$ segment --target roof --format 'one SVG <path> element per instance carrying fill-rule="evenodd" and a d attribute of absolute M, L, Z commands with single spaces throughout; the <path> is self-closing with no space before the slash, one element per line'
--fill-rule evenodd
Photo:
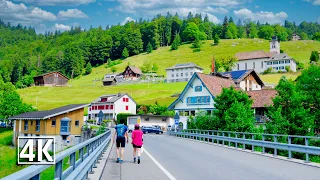
<path fill-rule="evenodd" d="M 281 54 L 275 54 L 271 57 L 267 60 L 283 60 L 292 59 L 288 54 L 284 53 L 279 53 Z"/>
<path fill-rule="evenodd" d="M 53 71 L 53 72 L 44 73 L 44 74 L 34 77 L 34 78 L 41 77 L 54 73 L 57 73 L 69 80 L 70 79 L 61 73 L 57 71 Z"/>
<path fill-rule="evenodd" d="M 248 52 L 244 52 L 238 53 L 237 52 L 236 57 L 239 61 L 243 60 L 260 59 L 264 58 L 268 58 L 273 57 L 271 56 L 275 53 L 269 52 L 265 52 L 262 50 L 258 51 Z"/>
<path fill-rule="evenodd" d="M 193 63 L 185 63 L 183 64 L 177 64 L 173 66 L 166 69 L 166 70 L 177 69 L 184 68 L 195 67 L 201 69 L 202 70 L 204 69 L 200 67 Z"/>
<path fill-rule="evenodd" d="M 116 81 L 116 79 L 114 78 L 105 78 L 101 81 L 104 82 Z"/>
<path fill-rule="evenodd" d="M 125 93 L 117 93 L 119 94 L 115 94 L 103 95 L 98 98 L 91 103 L 97 104 L 102 103 L 100 104 L 109 103 L 113 103 L 120 99 L 124 96 L 127 95 L 129 97 L 137 104 L 134 100 L 129 94 Z M 99 100 L 102 98 L 108 98 L 111 97 L 108 101 L 102 102 Z"/>
<path fill-rule="evenodd" d="M 233 80 L 226 78 L 224 78 L 216 76 L 208 75 L 201 73 L 195 73 L 204 84 L 209 91 L 213 96 L 217 96 L 221 93 L 223 88 L 234 87 L 236 86 L 233 81 Z"/>
<path fill-rule="evenodd" d="M 77 110 L 83 108 L 87 106 L 87 104 L 71 104 L 73 105 L 69 105 L 65 106 L 50 110 L 42 111 L 29 112 L 14 116 L 7 118 L 10 120 L 14 120 L 21 119 L 25 120 L 30 119 L 47 119 L 53 117 L 69 112 Z"/>
<path fill-rule="evenodd" d="M 266 89 L 263 90 L 251 91 L 246 92 L 253 101 L 252 108 L 264 107 L 269 106 L 273 104 L 273 98 L 276 96 L 277 92 L 276 90 Z"/>
<path fill-rule="evenodd" d="M 251 74 L 255 77 L 256 81 L 260 84 L 258 85 L 264 86 L 264 85 L 263 81 L 262 81 L 257 73 L 252 69 L 250 69 L 246 70 L 232 71 L 220 73 L 221 74 L 224 76 L 230 75 L 232 79 L 233 79 L 235 83 L 239 83 L 249 75 Z"/>
<path fill-rule="evenodd" d="M 136 74 L 143 74 L 140 68 L 133 66 L 127 66 Z"/>

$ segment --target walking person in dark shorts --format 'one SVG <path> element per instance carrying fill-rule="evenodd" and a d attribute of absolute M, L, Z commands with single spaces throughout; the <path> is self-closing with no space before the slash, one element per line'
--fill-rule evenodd
<path fill-rule="evenodd" d="M 127 127 L 123 124 L 119 124 L 115 126 L 115 131 L 113 139 L 113 144 L 115 140 L 116 137 L 116 143 L 117 151 L 116 149 L 117 157 L 116 163 L 119 163 L 119 161 L 122 165 L 123 161 L 123 156 L 124 154 L 125 142 L 129 143 L 128 142 L 128 136 Z"/>
<path fill-rule="evenodd" d="M 143 133 L 140 129 L 139 124 L 136 124 L 133 132 L 132 133 L 132 140 L 133 150 L 134 164 L 136 161 L 136 154 L 138 154 L 138 164 L 140 164 L 140 160 L 141 148 L 143 144 Z"/>

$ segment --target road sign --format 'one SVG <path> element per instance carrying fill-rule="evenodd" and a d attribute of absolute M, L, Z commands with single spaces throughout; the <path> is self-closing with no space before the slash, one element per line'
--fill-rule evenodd
<path fill-rule="evenodd" d="M 175 117 L 174 115 L 175 125 L 178 125 L 179 123 L 179 121 L 180 117 L 178 113 L 176 111 Z"/>
<path fill-rule="evenodd" d="M 179 119 L 175 119 L 175 125 L 179 125 Z"/>

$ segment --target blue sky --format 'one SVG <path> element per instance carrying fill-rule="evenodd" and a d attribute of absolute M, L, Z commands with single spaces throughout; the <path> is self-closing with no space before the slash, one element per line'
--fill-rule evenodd
<path fill-rule="evenodd" d="M 5 21 L 15 25 L 19 23 L 29 26 L 34 26 L 38 32 L 60 30 L 64 31 L 69 29 L 73 26 L 80 26 L 83 28 L 88 28 L 92 25 L 94 27 L 110 25 L 114 25 L 120 23 L 122 24 L 129 20 L 138 20 L 140 17 L 146 19 L 151 18 L 159 13 L 164 14 L 169 11 L 173 14 L 178 13 L 180 17 L 185 17 L 190 10 L 193 14 L 197 13 L 208 14 L 210 20 L 215 23 L 222 23 L 224 15 L 232 16 L 235 21 L 239 19 L 250 19 L 256 21 L 274 23 L 282 23 L 286 20 L 292 21 L 296 21 L 297 24 L 303 21 L 307 21 L 320 22 L 320 0 L 0 0 L 0 18 Z"/>

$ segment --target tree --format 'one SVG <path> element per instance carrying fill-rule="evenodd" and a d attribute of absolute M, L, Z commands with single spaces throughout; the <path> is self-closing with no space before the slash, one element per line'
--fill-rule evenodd
<path fill-rule="evenodd" d="M 307 40 L 308 39 L 308 35 L 304 32 L 302 32 L 298 35 L 300 35 L 301 40 Z"/>
<path fill-rule="evenodd" d="M 144 61 L 143 65 L 141 66 L 141 70 L 143 73 L 147 73 L 151 71 L 152 70 L 152 66 L 150 61 Z"/>
<path fill-rule="evenodd" d="M 111 69 L 112 73 L 115 73 L 117 70 L 115 66 L 112 66 Z"/>
<path fill-rule="evenodd" d="M 217 129 L 222 130 L 236 131 L 247 132 L 252 132 L 254 129 L 254 114 L 251 108 L 253 102 L 248 96 L 245 92 L 236 90 L 232 87 L 228 88 L 223 88 L 222 93 L 215 98 L 215 106 L 216 110 L 214 110 L 214 119 L 216 122 Z"/>
<path fill-rule="evenodd" d="M 257 32 L 258 34 L 258 31 L 255 24 L 251 22 L 250 21 L 249 30 L 249 37 L 253 39 L 253 38 L 257 38 L 258 37 Z"/>
<path fill-rule="evenodd" d="M 192 44 L 192 47 L 195 48 L 200 48 L 201 46 L 201 40 L 200 42 L 199 38 L 196 38 Z"/>
<path fill-rule="evenodd" d="M 209 22 L 209 18 L 207 13 L 204 18 L 204 22 Z"/>
<path fill-rule="evenodd" d="M 149 42 L 147 46 L 147 49 L 146 50 L 148 54 L 152 52 L 153 50 L 153 48 L 150 42 Z"/>
<path fill-rule="evenodd" d="M 320 41 L 320 32 L 317 32 L 313 35 L 312 40 Z"/>
<path fill-rule="evenodd" d="M 155 62 L 152 66 L 152 72 L 155 72 L 155 74 L 158 70 L 158 66 Z"/>
<path fill-rule="evenodd" d="M 216 63 L 217 69 L 222 68 L 226 71 L 231 71 L 234 66 L 237 61 L 237 59 L 233 57 L 223 57 L 218 59 L 217 59 Z"/>
<path fill-rule="evenodd" d="M 171 46 L 171 50 L 177 50 L 179 45 L 180 45 L 180 40 L 181 42 L 179 34 L 176 34 L 176 35 L 173 42 Z"/>
<path fill-rule="evenodd" d="M 217 44 L 215 45 L 219 44 L 219 36 L 216 34 L 214 37 L 214 44 Z"/>
<path fill-rule="evenodd" d="M 272 26 L 268 25 L 265 25 L 261 27 L 259 33 L 258 32 L 259 38 L 268 39 L 266 40 L 271 40 L 271 39 L 274 34 L 274 28 Z"/>
<path fill-rule="evenodd" d="M 313 62 L 318 62 L 319 60 L 319 53 L 316 51 L 312 51 L 311 54 L 310 59 L 310 63 Z"/>
<path fill-rule="evenodd" d="M 183 37 L 184 41 L 193 41 L 197 38 L 198 38 L 200 32 L 198 26 L 193 22 L 191 22 L 187 24 L 185 29 L 182 34 L 183 34 Z"/>
<path fill-rule="evenodd" d="M 91 74 L 92 70 L 92 67 L 90 62 L 88 62 L 85 68 L 85 73 L 86 75 Z"/>
<path fill-rule="evenodd" d="M 125 59 L 128 57 L 129 57 L 129 53 L 127 48 L 125 47 L 123 50 L 122 54 L 122 58 Z"/>
<path fill-rule="evenodd" d="M 222 38 L 226 39 L 226 36 L 228 29 L 227 30 L 228 24 L 228 17 L 226 16 L 225 15 L 222 27 Z"/>
<path fill-rule="evenodd" d="M 269 107 L 267 115 L 270 119 L 266 125 L 268 133 L 282 134 L 299 135 L 305 136 L 314 134 L 314 115 L 310 114 L 310 109 L 305 104 L 306 100 L 306 96 L 298 90 L 296 86 L 292 80 L 288 80 L 284 77 L 282 77 L 279 82 L 279 83 L 276 87 L 277 92 L 277 96 L 273 100 L 273 106 Z"/>

